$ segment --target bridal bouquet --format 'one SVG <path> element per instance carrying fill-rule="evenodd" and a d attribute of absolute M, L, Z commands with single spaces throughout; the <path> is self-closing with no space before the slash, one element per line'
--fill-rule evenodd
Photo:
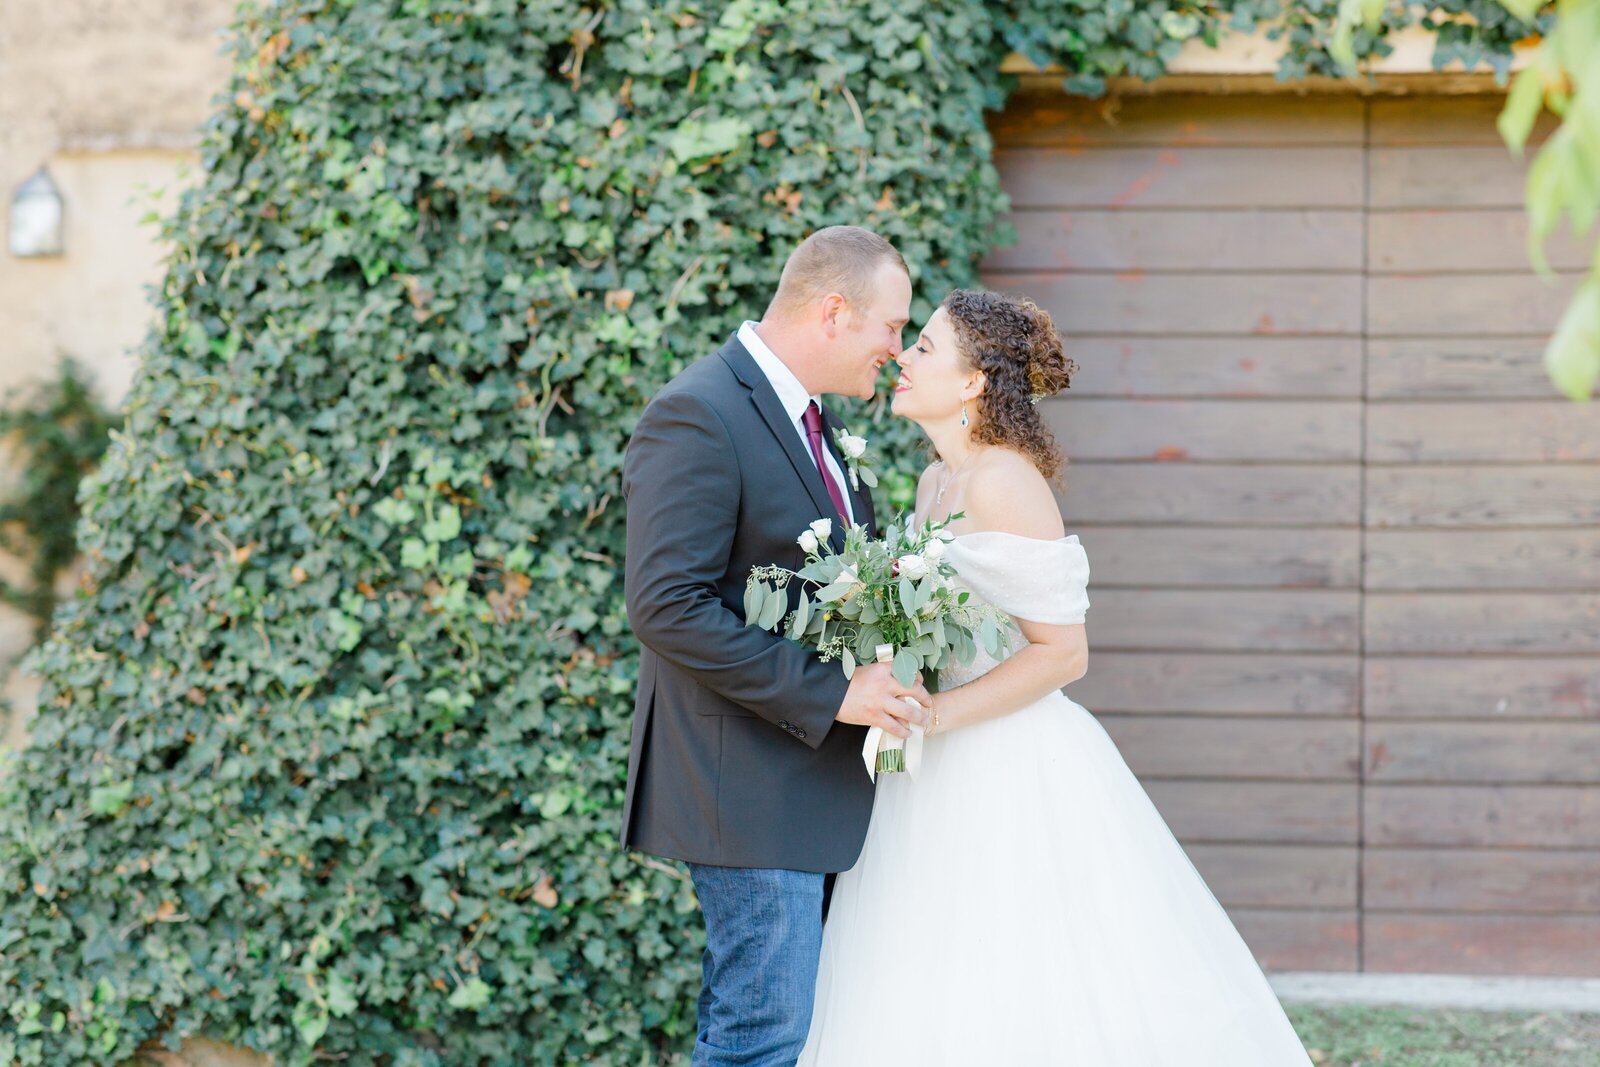
<path fill-rule="evenodd" d="M 853 524 L 846 533 L 843 550 L 836 553 L 824 548 L 832 532 L 831 520 L 821 518 L 796 538 L 806 555 L 806 565 L 797 571 L 775 565 L 752 568 L 745 592 L 746 621 L 815 649 L 824 661 L 838 660 L 848 679 L 859 664 L 872 661 L 888 662 L 896 679 L 909 687 L 920 673 L 931 679 L 937 670 L 952 663 L 971 664 L 980 641 L 992 657 L 1001 655 L 1004 629 L 1015 624 L 1002 613 L 968 604 L 970 594 L 954 589 L 955 570 L 943 556 L 952 536 L 947 530 L 948 522 L 926 522 L 914 529 L 909 521 L 890 523 L 882 538 L 871 538 L 863 527 Z M 913 724 L 910 743 L 873 728 L 863 754 L 870 773 L 914 771 L 920 753 L 921 729 Z M 793 579 L 805 583 L 797 607 L 790 611 L 787 587 Z"/>

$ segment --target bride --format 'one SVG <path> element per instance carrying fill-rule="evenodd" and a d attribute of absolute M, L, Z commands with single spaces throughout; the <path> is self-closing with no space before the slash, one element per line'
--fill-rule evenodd
<path fill-rule="evenodd" d="M 914 346 L 902 353 L 893 411 L 920 424 L 941 457 L 920 477 L 915 512 L 918 521 L 963 513 L 948 553 L 963 589 L 1017 619 L 1021 635 L 1008 655 L 941 672 L 918 776 L 881 775 L 866 841 L 856 866 L 838 876 L 824 930 L 814 1014 L 800 1065 L 905 1067 L 1300 1067 L 1311 1062 L 1249 950 L 1096 719 L 1059 690 L 1085 674 L 1088 562 L 1076 535 L 1065 535 L 1049 482 L 1062 460 L 1034 404 L 1066 386 L 1074 369 L 1048 316 L 1033 303 L 991 293 L 954 290 L 929 320 Z"/>

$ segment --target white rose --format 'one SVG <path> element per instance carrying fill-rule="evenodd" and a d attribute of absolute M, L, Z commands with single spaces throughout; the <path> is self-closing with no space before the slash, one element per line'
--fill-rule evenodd
<path fill-rule="evenodd" d="M 867 439 L 849 434 L 842 434 L 839 440 L 840 447 L 845 456 L 850 459 L 857 459 L 863 455 L 867 447 Z"/>
<path fill-rule="evenodd" d="M 924 577 L 929 571 L 928 564 L 922 555 L 911 553 L 897 558 L 898 574 L 914 579 Z"/>
<path fill-rule="evenodd" d="M 817 552 L 819 546 L 819 542 L 817 536 L 812 531 L 808 529 L 797 538 L 797 542 L 802 549 L 809 554 Z"/>
<path fill-rule="evenodd" d="M 944 555 L 946 547 L 944 540 L 935 538 L 926 545 L 923 551 L 923 556 L 929 560 L 938 560 Z"/>
<path fill-rule="evenodd" d="M 830 519 L 826 518 L 822 518 L 815 521 L 810 524 L 809 531 L 819 540 L 824 540 L 830 537 L 832 532 L 832 523 Z"/>

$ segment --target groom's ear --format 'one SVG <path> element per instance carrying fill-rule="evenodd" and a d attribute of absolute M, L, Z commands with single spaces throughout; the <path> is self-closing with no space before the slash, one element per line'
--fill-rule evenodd
<path fill-rule="evenodd" d="M 821 324 L 830 339 L 846 325 L 839 320 L 848 307 L 848 303 L 842 295 L 837 293 L 830 293 L 819 302 L 819 309 L 821 317 Z"/>

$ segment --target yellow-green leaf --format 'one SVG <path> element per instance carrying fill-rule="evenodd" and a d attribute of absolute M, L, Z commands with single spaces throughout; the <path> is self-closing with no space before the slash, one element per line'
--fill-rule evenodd
<path fill-rule="evenodd" d="M 1497 119 L 1497 129 L 1515 157 L 1521 157 L 1528 137 L 1543 105 L 1543 90 L 1538 71 L 1531 68 L 1522 71 L 1515 78 L 1504 106 Z"/>
<path fill-rule="evenodd" d="M 1600 378 L 1600 275 L 1591 275 L 1578 289 L 1564 314 L 1545 352 L 1545 365 L 1552 382 L 1567 396 L 1574 400 L 1586 400 L 1591 397 Z"/>

